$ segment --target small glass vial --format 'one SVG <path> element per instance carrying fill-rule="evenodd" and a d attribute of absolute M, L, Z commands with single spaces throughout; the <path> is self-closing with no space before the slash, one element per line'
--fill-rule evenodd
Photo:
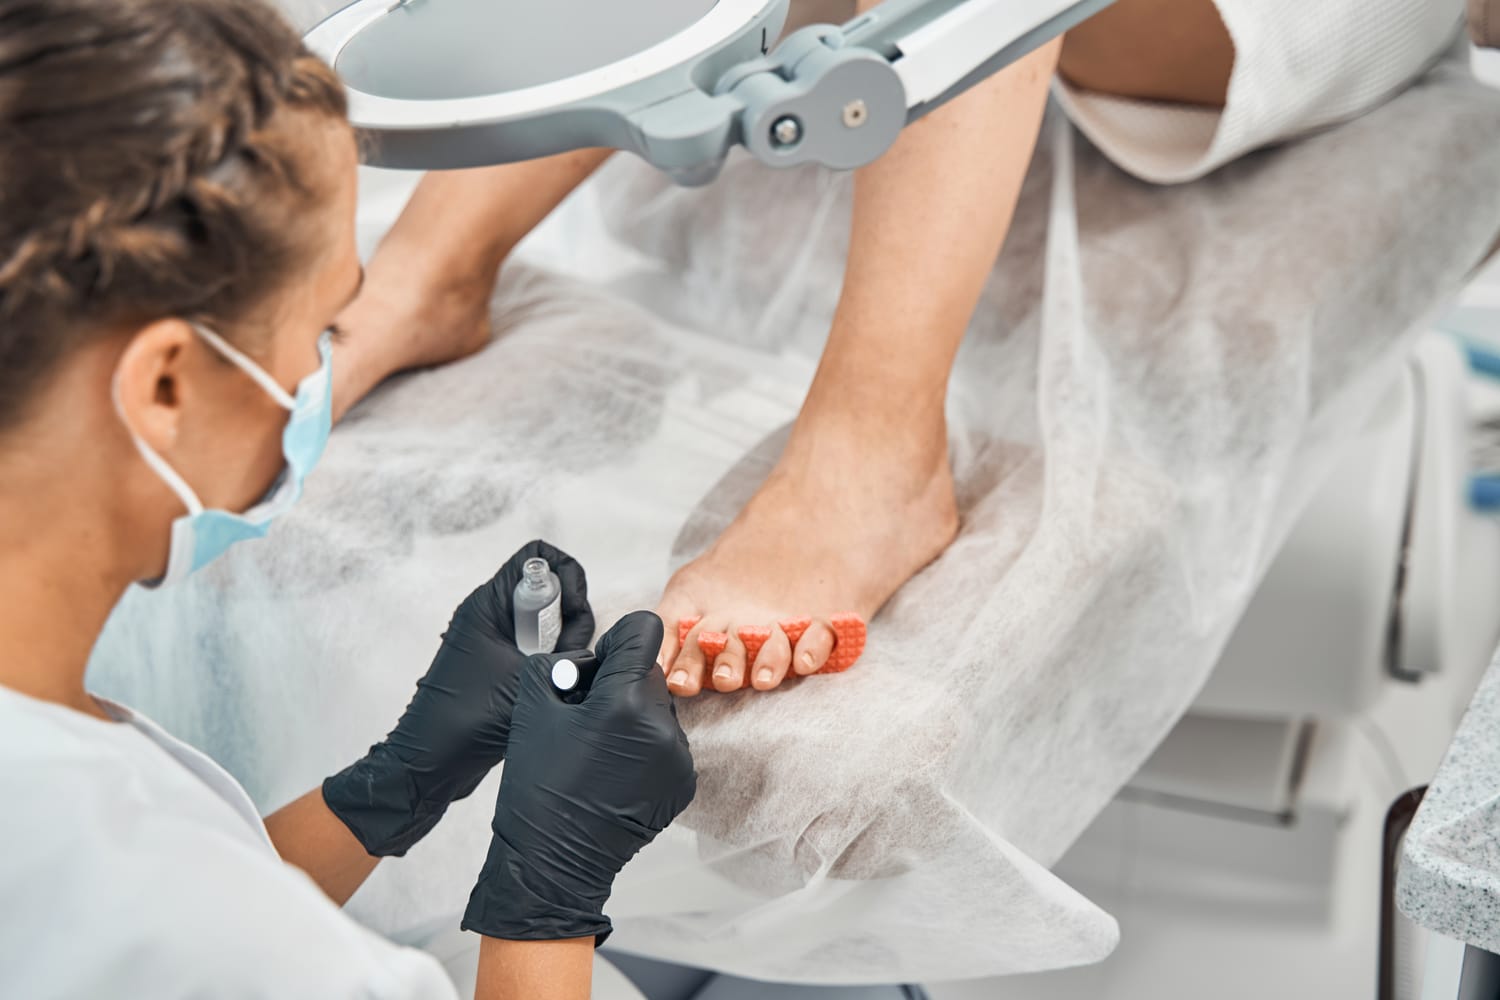
<path fill-rule="evenodd" d="M 518 647 L 524 654 L 547 653 L 554 651 L 560 635 L 561 619 L 561 590 L 560 581 L 544 558 L 532 558 L 523 563 L 523 578 L 518 582 L 513 595 L 515 633 Z"/>

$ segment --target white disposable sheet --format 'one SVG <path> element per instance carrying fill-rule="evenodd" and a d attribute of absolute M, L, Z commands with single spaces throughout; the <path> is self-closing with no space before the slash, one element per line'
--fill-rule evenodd
<path fill-rule="evenodd" d="M 1500 99 L 1448 66 L 1371 115 L 1289 147 L 1254 155 L 1188 187 L 1155 188 L 1125 177 L 1053 115 L 1046 128 L 1009 238 L 957 363 L 950 403 L 951 444 L 963 515 L 960 537 L 873 620 L 867 655 L 850 673 L 798 682 L 771 694 L 708 695 L 680 706 L 702 777 L 690 812 L 623 873 L 610 907 L 620 948 L 751 977 L 816 982 L 928 981 L 1052 968 L 1101 959 L 1118 940 L 1115 920 L 1048 871 L 1188 707 L 1296 512 L 1394 374 L 1418 322 L 1455 288 L 1500 232 Z M 739 160 L 712 189 L 680 191 L 634 162 L 613 163 L 531 246 L 531 264 L 509 267 L 496 298 L 497 341 L 471 360 L 389 383 L 339 427 L 301 507 L 263 543 L 245 546 L 177 591 L 133 594 L 110 625 L 92 679 L 102 692 L 136 705 L 220 759 L 268 809 L 307 789 L 376 740 L 399 714 L 454 605 L 522 542 L 540 535 L 576 554 L 588 569 L 601 623 L 656 599 L 672 565 L 701 545 L 754 487 L 811 376 L 840 282 L 851 179 L 810 169 L 782 174 Z M 455 923 L 487 845 L 493 778 L 404 860 L 385 863 L 352 903 L 362 920 L 412 941 Z"/>

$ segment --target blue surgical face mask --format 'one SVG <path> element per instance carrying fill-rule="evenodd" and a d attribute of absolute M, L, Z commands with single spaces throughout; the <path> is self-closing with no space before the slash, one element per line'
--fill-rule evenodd
<path fill-rule="evenodd" d="M 194 324 L 194 330 L 203 340 L 249 376 L 291 415 L 281 438 L 286 465 L 266 497 L 242 514 L 205 508 L 194 491 L 171 466 L 130 427 L 116 398 L 116 407 L 142 457 L 178 497 L 188 511 L 173 522 L 167 568 L 162 577 L 145 585 L 155 587 L 177 583 L 224 553 L 237 542 L 266 535 L 273 520 L 287 511 L 302 494 L 304 480 L 323 454 L 331 428 L 331 333 L 325 332 L 318 341 L 321 366 L 298 384 L 295 395 L 290 395 L 257 364 L 208 328 Z"/>

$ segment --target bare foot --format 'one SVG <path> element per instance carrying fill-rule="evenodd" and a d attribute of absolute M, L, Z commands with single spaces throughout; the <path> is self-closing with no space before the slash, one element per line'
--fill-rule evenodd
<path fill-rule="evenodd" d="M 491 338 L 490 305 L 497 273 L 483 270 L 473 275 L 427 275 L 411 265 L 411 256 L 382 247 L 368 268 L 363 290 L 338 318 L 338 327 L 345 335 L 335 349 L 335 416 L 340 415 L 383 380 L 401 371 L 444 364 L 467 357 L 486 346 Z"/>
<path fill-rule="evenodd" d="M 849 610 L 869 619 L 902 584 L 943 551 L 957 532 L 958 521 L 942 416 L 920 427 L 908 412 L 866 419 L 808 402 L 782 456 L 765 483 L 709 550 L 671 577 L 658 609 L 668 628 L 661 656 L 672 692 L 689 697 L 708 687 L 726 693 L 749 685 L 761 691 L 776 688 L 791 671 L 804 676 L 822 668 L 835 642 L 827 618 Z M 750 677 L 745 646 L 736 633 L 741 626 L 770 627 L 771 635 L 759 652 Z M 702 632 L 727 633 L 729 646 L 708 664 L 696 640 Z M 777 622 L 798 617 L 814 619 L 794 648 Z M 676 626 L 679 619 L 702 616 L 679 650 Z"/>

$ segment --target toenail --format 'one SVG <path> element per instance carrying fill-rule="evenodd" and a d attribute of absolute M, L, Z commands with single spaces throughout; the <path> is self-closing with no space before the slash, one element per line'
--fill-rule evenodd
<path fill-rule="evenodd" d="M 720 665 L 715 671 L 714 675 L 716 679 L 726 680 L 730 678 L 732 671 L 728 665 Z"/>
<path fill-rule="evenodd" d="M 811 653 L 805 652 L 800 657 L 801 661 L 806 668 L 811 669 L 814 667 L 814 659 Z"/>
<path fill-rule="evenodd" d="M 670 684 L 681 687 L 686 685 L 688 678 L 687 673 L 683 670 L 678 670 L 670 676 Z"/>
<path fill-rule="evenodd" d="M 774 672 L 769 668 L 763 668 L 758 674 L 758 681 L 761 683 L 770 683 L 774 676 Z"/>

